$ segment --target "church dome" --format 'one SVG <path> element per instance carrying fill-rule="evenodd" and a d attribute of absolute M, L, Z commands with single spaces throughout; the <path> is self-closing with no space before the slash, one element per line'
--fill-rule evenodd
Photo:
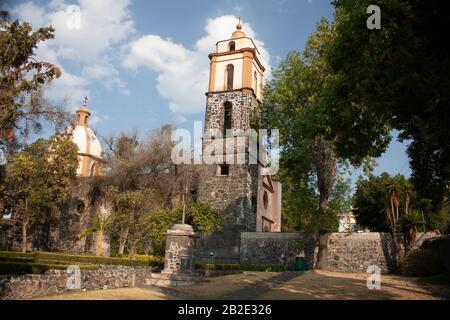
<path fill-rule="evenodd" d="M 70 135 L 73 142 L 78 148 L 79 165 L 76 173 L 80 176 L 89 176 L 101 174 L 102 161 L 102 148 L 99 140 L 94 133 L 88 126 L 88 119 L 91 114 L 86 105 L 84 105 L 76 112 L 77 116 L 74 124 L 66 129 L 66 133 Z"/>
<path fill-rule="evenodd" d="M 102 150 L 100 142 L 93 131 L 89 127 L 81 125 L 76 125 L 69 128 L 69 134 L 71 134 L 72 141 L 77 145 L 80 154 L 88 155 L 92 156 L 96 158 L 102 158 Z"/>

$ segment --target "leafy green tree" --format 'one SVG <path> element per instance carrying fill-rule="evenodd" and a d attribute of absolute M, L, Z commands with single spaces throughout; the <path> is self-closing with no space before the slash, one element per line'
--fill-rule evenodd
<path fill-rule="evenodd" d="M 191 202 L 187 205 L 186 212 L 186 222 L 192 225 L 195 231 L 199 232 L 203 232 L 207 233 L 215 231 L 221 231 L 223 227 L 223 214 L 222 212 L 211 207 L 208 203 L 198 202 Z"/>
<path fill-rule="evenodd" d="M 390 225 L 389 221 L 391 220 L 395 231 L 401 216 L 407 214 L 410 207 L 421 208 L 421 199 L 417 198 L 416 194 L 412 187 L 411 183 L 402 175 L 391 176 L 384 172 L 378 176 L 370 175 L 367 179 L 359 178 L 356 184 L 356 190 L 353 199 L 354 210 L 356 218 L 359 224 L 372 230 L 381 232 L 390 231 Z M 389 216 L 386 216 L 386 210 L 389 210 Z"/>
<path fill-rule="evenodd" d="M 450 84 L 447 70 L 450 68 L 450 60 L 444 39 L 449 38 L 448 17 L 446 10 L 435 10 L 442 5 L 438 0 L 382 0 L 375 2 L 381 8 L 381 30 L 369 30 L 365 24 L 369 16 L 366 11 L 373 1 L 367 0 L 336 0 L 336 37 L 327 57 L 336 79 L 331 87 L 335 103 L 329 110 L 337 125 L 331 127 L 331 136 L 339 138 L 336 142 L 338 155 L 346 157 L 363 154 L 374 145 L 378 147 L 378 153 L 384 150 L 389 140 L 389 131 L 394 128 L 400 131 L 400 139 L 412 140 L 407 149 L 412 171 L 411 180 L 421 198 L 432 199 L 435 205 L 441 203 L 450 178 L 450 134 L 448 125 L 450 117 Z"/>
<path fill-rule="evenodd" d="M 183 208 L 184 207 L 180 206 L 167 210 L 157 210 L 153 212 L 149 219 L 148 229 L 150 236 L 153 249 L 155 254 L 163 255 L 165 248 L 166 232 L 175 224 L 179 224 L 182 222 Z M 213 208 L 209 204 L 199 202 L 191 202 L 187 205 L 186 212 L 186 222 L 192 225 L 197 232 L 206 232 L 221 231 L 223 227 L 223 213 Z"/>
<path fill-rule="evenodd" d="M 333 79 L 326 57 L 334 38 L 334 26 L 324 19 L 317 25 L 317 29 L 310 37 L 303 53 L 291 52 L 281 64 L 279 69 L 274 71 L 274 79 L 268 83 L 265 89 L 261 125 L 270 128 L 278 128 L 280 132 L 280 142 L 282 149 L 280 166 L 284 166 L 290 176 L 301 181 L 306 182 L 318 192 L 316 218 L 312 219 L 318 228 L 319 238 L 319 250 L 316 268 L 323 269 L 327 267 L 327 253 L 328 233 L 334 229 L 328 228 L 333 225 L 330 220 L 329 200 L 336 177 L 338 161 L 334 148 L 335 137 L 328 135 L 330 122 L 326 110 L 330 106 L 329 87 Z"/>
<path fill-rule="evenodd" d="M 149 219 L 148 224 L 149 235 L 151 240 L 151 245 L 153 249 L 153 254 L 163 256 L 165 251 L 165 243 L 167 230 L 168 230 L 175 224 L 181 222 L 180 210 L 168 210 L 158 209 L 153 213 Z"/>
<path fill-rule="evenodd" d="M 334 213 L 339 214 L 350 212 L 352 209 L 352 198 L 351 181 L 350 179 L 344 180 L 342 176 L 337 178 L 330 196 L 329 207 Z"/>
<path fill-rule="evenodd" d="M 42 91 L 45 85 L 61 75 L 60 69 L 50 63 L 34 59 L 33 54 L 39 43 L 54 38 L 54 29 L 50 27 L 34 31 L 28 22 L 10 21 L 9 16 L 6 12 L 1 12 L 0 17 L 0 149 L 5 152 L 17 139 L 18 135 L 27 135 L 30 131 L 41 129 L 43 120 L 61 124 L 68 118 L 61 108 L 50 105 L 42 99 Z"/>
<path fill-rule="evenodd" d="M 148 221 L 150 216 L 163 205 L 163 200 L 158 193 L 150 189 L 146 189 L 134 191 L 128 191 L 120 193 L 113 189 L 109 191 L 107 198 L 112 204 L 113 223 L 111 231 L 118 235 L 119 243 L 118 253 L 123 254 L 126 247 L 130 253 L 135 254 L 142 248 L 144 243 L 147 238 Z"/>
<path fill-rule="evenodd" d="M 68 136 L 56 135 L 48 140 L 43 139 L 39 139 L 34 143 L 26 147 L 20 152 L 13 155 L 6 166 L 6 180 L 8 194 L 15 206 L 22 220 L 22 251 L 26 252 L 27 244 L 27 228 L 29 224 L 38 223 L 43 223 L 58 219 L 60 214 L 60 208 L 62 204 L 68 197 L 68 188 L 76 178 L 76 170 L 78 166 L 77 148 Z"/>
<path fill-rule="evenodd" d="M 385 210 L 389 204 L 387 196 L 386 187 L 391 178 L 388 173 L 383 173 L 379 176 L 371 175 L 366 179 L 360 177 L 356 183 L 356 190 L 353 197 L 353 202 L 354 212 L 357 222 L 362 226 L 370 229 L 373 231 L 384 232 L 389 231 L 389 226 L 386 219 Z"/>
<path fill-rule="evenodd" d="M 313 188 L 306 182 L 300 179 L 294 179 L 293 177 L 282 174 L 280 174 L 280 178 L 283 182 L 282 207 L 282 212 L 281 216 L 282 222 L 281 226 L 283 232 L 294 232 L 298 231 L 313 232 L 317 232 L 317 228 L 313 224 L 313 218 L 317 213 L 317 205 L 318 201 L 317 196 Z"/>

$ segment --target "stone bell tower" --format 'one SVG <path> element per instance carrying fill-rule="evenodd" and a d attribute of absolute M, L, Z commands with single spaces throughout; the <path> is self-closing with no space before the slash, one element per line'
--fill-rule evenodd
<path fill-rule="evenodd" d="M 252 120 L 257 116 L 257 110 L 262 98 L 262 85 L 265 68 L 260 61 L 260 54 L 253 40 L 242 31 L 240 20 L 230 39 L 217 41 L 215 53 L 209 54 L 210 64 L 210 71 L 209 88 L 206 94 L 207 98 L 205 117 L 205 132 L 203 142 L 203 155 L 211 143 L 223 142 L 223 148 L 214 151 L 215 158 L 224 160 L 213 164 L 205 165 L 201 183 L 198 192 L 198 200 L 210 203 L 214 207 L 225 212 L 225 227 L 233 227 L 241 231 L 256 231 L 256 220 L 258 184 L 258 164 L 249 162 L 248 144 L 244 149 L 233 147 L 231 152 L 233 160 L 230 159 L 230 151 L 225 155 L 225 141 L 230 139 L 230 132 L 235 138 L 251 127 Z M 237 157 L 245 158 L 244 162 L 238 162 Z"/>

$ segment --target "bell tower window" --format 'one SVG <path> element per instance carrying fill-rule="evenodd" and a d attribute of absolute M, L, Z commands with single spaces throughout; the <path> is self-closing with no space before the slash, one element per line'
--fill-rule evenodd
<path fill-rule="evenodd" d="M 234 71 L 234 67 L 232 64 L 228 64 L 226 68 L 226 75 L 225 79 L 226 83 L 226 90 L 233 90 Z"/>
<path fill-rule="evenodd" d="M 219 164 L 219 176 L 229 176 L 229 165 L 225 164 L 221 164 L 220 166 Z"/>
<path fill-rule="evenodd" d="M 231 41 L 229 44 L 229 51 L 235 51 L 236 49 L 236 45 L 234 41 Z"/>
<path fill-rule="evenodd" d="M 224 118 L 223 135 L 225 138 L 227 131 L 226 133 L 227 129 L 232 129 L 232 103 L 228 101 L 224 103 Z"/>

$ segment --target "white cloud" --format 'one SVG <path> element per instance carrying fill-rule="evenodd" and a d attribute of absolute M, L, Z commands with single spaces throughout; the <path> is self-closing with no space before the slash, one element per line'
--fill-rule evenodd
<path fill-rule="evenodd" d="M 41 43 L 36 51 L 36 57 L 41 60 L 47 61 L 60 66 L 63 72 L 62 77 L 54 81 L 53 86 L 47 90 L 47 96 L 54 99 L 68 98 L 78 105 L 84 96 L 89 93 L 89 85 L 98 83 L 112 90 L 116 89 L 124 94 L 128 94 L 127 84 L 122 80 L 114 62 L 120 59 L 118 53 L 130 35 L 134 33 L 133 21 L 128 11 L 129 0 L 78 0 L 76 4 L 65 0 L 54 0 L 49 3 L 38 6 L 31 1 L 14 7 L 12 13 L 20 19 L 30 22 L 34 28 L 52 25 L 55 29 L 55 38 Z M 80 67 L 76 74 L 68 70 L 71 62 Z M 79 12 L 79 20 L 75 19 L 74 12 Z"/>
<path fill-rule="evenodd" d="M 44 13 L 45 15 L 44 9 L 38 6 L 31 2 L 27 2 L 17 6 L 12 10 L 12 14 L 16 15 L 20 19 L 24 20 L 28 22 L 35 28 L 41 27 L 45 24 L 45 20 Z"/>
<path fill-rule="evenodd" d="M 157 91 L 164 98 L 168 100 L 169 109 L 173 112 L 179 114 L 197 113 L 204 110 L 205 99 L 204 94 L 207 90 L 209 71 L 209 65 L 208 54 L 215 51 L 215 45 L 217 41 L 229 38 L 231 34 L 235 29 L 237 17 L 231 15 L 227 15 L 208 20 L 205 29 L 206 35 L 198 40 L 194 45 L 194 49 L 190 49 L 169 39 L 164 39 L 157 35 L 146 35 L 131 43 L 123 64 L 127 68 L 135 70 L 142 66 L 154 71 L 157 75 Z M 261 61 L 270 73 L 269 61 L 270 57 L 262 42 L 258 40 L 255 33 L 249 24 L 243 23 L 243 30 L 248 36 L 253 38 L 261 54 Z"/>

